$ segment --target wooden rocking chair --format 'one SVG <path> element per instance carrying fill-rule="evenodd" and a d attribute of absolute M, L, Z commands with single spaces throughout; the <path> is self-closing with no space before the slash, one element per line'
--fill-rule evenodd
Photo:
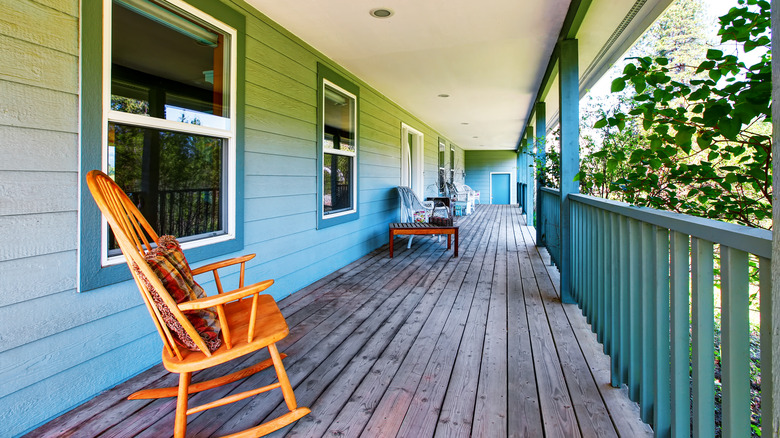
<path fill-rule="evenodd" d="M 145 258 L 150 251 L 160 247 L 160 238 L 120 187 L 104 173 L 94 170 L 87 174 L 87 183 L 94 199 L 110 225 L 163 342 L 162 363 L 168 371 L 179 374 L 179 386 L 175 387 L 143 390 L 130 395 L 128 399 L 141 399 L 178 397 L 173 436 L 180 438 L 185 436 L 188 415 L 231 403 L 279 387 L 290 412 L 260 425 L 229 436 L 232 437 L 258 437 L 277 430 L 301 418 L 311 411 L 307 408 L 297 406 L 294 394 L 283 364 L 275 343 L 287 336 L 288 326 L 273 298 L 259 293 L 272 285 L 273 279 L 247 286 L 243 286 L 245 264 L 254 254 L 210 264 L 191 271 L 193 275 L 212 271 L 219 294 L 177 303 Z M 188 395 L 227 384 L 252 375 L 271 366 L 275 367 L 278 383 L 236 394 L 199 406 L 188 408 Z M 190 385 L 192 373 L 212 367 L 256 351 L 267 347 L 271 358 L 235 373 Z M 223 344 L 215 349 L 202 338 L 185 313 L 216 308 Z M 217 269 L 240 263 L 240 281 L 238 290 L 223 293 Z M 182 334 L 175 331 L 176 321 L 196 347 L 193 351 L 180 346 Z M 174 330 L 170 329 L 172 315 Z"/>

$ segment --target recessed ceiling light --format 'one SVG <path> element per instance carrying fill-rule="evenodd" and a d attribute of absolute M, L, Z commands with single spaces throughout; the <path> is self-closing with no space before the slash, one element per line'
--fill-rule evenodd
<path fill-rule="evenodd" d="M 446 98 L 450 97 L 450 95 L 445 93 L 441 93 L 443 94 L 438 94 L 438 97 L 442 98 Z"/>
<path fill-rule="evenodd" d="M 370 12 L 371 16 L 375 17 L 376 18 L 388 18 L 394 14 L 395 13 L 391 10 L 386 8 L 375 8 L 377 9 L 372 9 Z"/>
<path fill-rule="evenodd" d="M 476 136 L 473 136 L 474 139 L 478 139 L 480 137 Z"/>
<path fill-rule="evenodd" d="M 469 123 L 467 122 L 462 122 L 461 125 L 469 125 Z"/>

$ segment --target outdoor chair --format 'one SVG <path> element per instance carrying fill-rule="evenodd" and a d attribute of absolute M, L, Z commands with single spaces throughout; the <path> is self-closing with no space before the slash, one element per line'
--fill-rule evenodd
<path fill-rule="evenodd" d="M 294 393 L 282 362 L 284 355 L 279 353 L 275 343 L 288 335 L 288 326 L 273 298 L 262 292 L 273 284 L 273 280 L 267 280 L 244 287 L 245 262 L 253 258 L 253 254 L 213 263 L 191 271 L 178 243 L 172 236 L 159 237 L 122 189 L 102 171 L 94 170 L 87 174 L 87 182 L 92 195 L 111 228 L 163 343 L 162 363 L 169 372 L 180 374 L 178 387 L 147 389 L 131 394 L 128 399 L 149 399 L 177 397 L 174 431 L 174 438 L 185 437 L 188 415 L 241 400 L 280 387 L 289 412 L 267 422 L 230 436 L 262 436 L 294 422 L 310 412 L 308 408 L 297 406 Z M 188 407 L 188 395 L 234 382 L 272 366 L 275 370 L 278 381 L 269 385 L 235 394 L 195 407 Z M 242 370 L 206 381 L 191 384 L 192 373 L 210 368 L 257 351 L 267 347 L 270 358 Z M 217 269 L 239 264 L 240 268 L 239 289 L 224 293 Z M 191 276 L 212 271 L 218 294 L 209 297 Z"/>
<path fill-rule="evenodd" d="M 475 198 L 475 192 L 466 186 L 465 185 L 459 188 L 453 183 L 446 183 L 452 200 L 456 205 L 460 204 L 466 215 L 473 213 Z"/>
<path fill-rule="evenodd" d="M 473 190 L 470 186 L 464 184 L 462 187 L 465 192 L 469 193 L 471 198 L 475 204 L 479 204 L 481 203 L 480 198 L 480 192 L 478 191 Z"/>
<path fill-rule="evenodd" d="M 401 213 L 400 218 L 401 222 L 423 222 L 428 223 L 433 215 L 440 215 L 443 217 L 449 217 L 446 206 L 441 205 L 436 206 L 434 201 L 421 201 L 411 188 L 404 186 L 398 186 L 397 188 L 401 202 Z M 414 236 L 410 236 L 407 247 L 410 249 Z"/>

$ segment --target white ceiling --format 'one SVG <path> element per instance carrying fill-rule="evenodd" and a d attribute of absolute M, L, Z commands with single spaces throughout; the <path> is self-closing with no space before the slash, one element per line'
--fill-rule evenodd
<path fill-rule="evenodd" d="M 251 5 L 400 105 L 464 149 L 515 149 L 523 129 L 528 120 L 532 105 L 565 18 L 571 0 L 327 0 L 247 0 Z M 633 41 L 671 0 L 593 0 L 580 34 L 580 74 L 603 70 L 589 65 L 594 61 L 607 66 L 627 48 L 626 39 Z M 624 46 L 619 54 L 606 53 L 598 59 L 601 49 L 632 8 L 639 10 L 637 17 L 650 20 L 634 20 L 613 46 L 612 53 Z M 386 8 L 395 12 L 390 18 L 376 19 L 369 14 L 374 8 Z M 548 117 L 554 119 L 558 102 L 548 102 Z"/>

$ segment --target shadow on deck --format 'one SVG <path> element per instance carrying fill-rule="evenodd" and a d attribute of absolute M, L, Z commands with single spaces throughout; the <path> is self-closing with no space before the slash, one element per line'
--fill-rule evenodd
<path fill-rule="evenodd" d="M 312 414 L 270 436 L 462 437 L 569 437 L 652 436 L 652 431 L 639 418 L 637 405 L 629 401 L 624 390 L 609 387 L 609 362 L 576 305 L 562 305 L 557 293 L 558 275 L 545 250 L 535 247 L 533 234 L 516 207 L 480 205 L 472 216 L 460 219 L 460 257 L 454 258 L 436 238 L 416 237 L 411 249 L 406 249 L 406 237 L 397 238 L 395 258 L 389 259 L 387 245 L 279 302 L 290 327 L 290 335 L 277 345 L 290 356 L 284 360 L 300 406 L 310 406 Z M 32 432 L 29 436 L 171 437 L 176 399 L 126 401 L 125 396 L 146 386 L 175 386 L 178 380 L 158 365 Z M 231 433 L 257 424 L 284 411 L 281 395 L 276 391 L 189 417 L 188 436 L 203 437 Z M 193 404 L 272 382 L 273 371 L 268 369 L 242 382 L 191 397 Z M 228 365 L 237 369 L 267 357 L 266 351 Z M 192 381 L 210 378 L 206 370 Z"/>

